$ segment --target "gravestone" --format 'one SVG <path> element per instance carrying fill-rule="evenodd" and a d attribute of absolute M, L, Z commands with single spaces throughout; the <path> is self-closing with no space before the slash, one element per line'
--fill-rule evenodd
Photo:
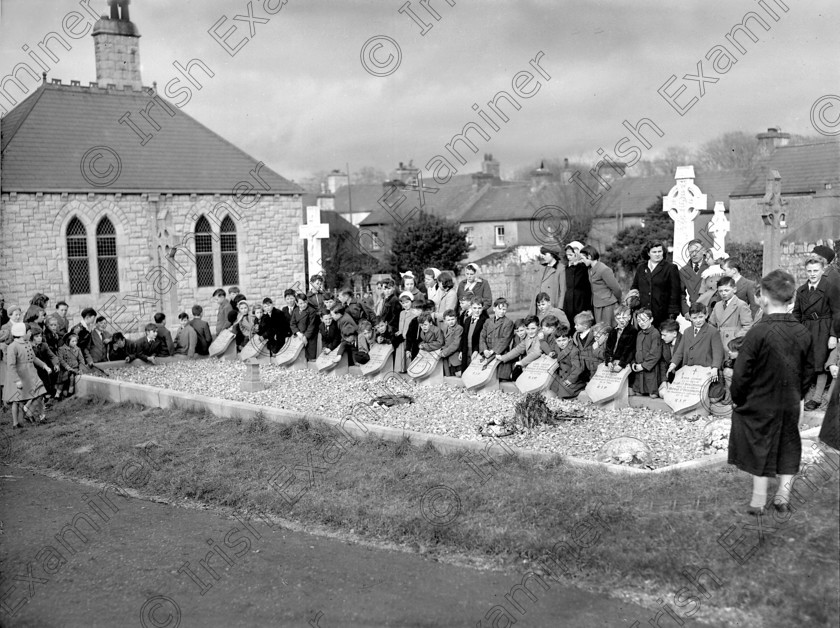
<path fill-rule="evenodd" d="M 266 339 L 258 339 L 254 336 L 240 352 L 239 359 L 244 362 L 249 361 L 255 363 L 266 364 L 270 363 L 270 356 Z"/>
<path fill-rule="evenodd" d="M 495 390 L 499 388 L 499 381 L 496 372 L 499 362 L 493 359 L 483 362 L 478 358 L 475 358 L 460 377 L 464 385 L 468 390 L 478 390 L 484 388 Z"/>
<path fill-rule="evenodd" d="M 341 354 L 337 353 L 340 347 L 339 347 L 327 353 L 323 353 L 318 356 L 315 363 L 317 371 L 325 375 L 339 376 L 348 374 L 349 365 L 348 360 L 348 356 L 346 348 Z"/>
<path fill-rule="evenodd" d="M 627 366 L 618 372 L 612 372 L 606 364 L 599 364 L 595 373 L 586 386 L 585 391 L 590 401 L 612 409 L 616 409 L 629 407 L 628 382 L 631 369 Z"/>
<path fill-rule="evenodd" d="M 517 378 L 515 383 L 518 390 L 524 394 L 543 391 L 549 387 L 553 379 L 553 375 L 559 366 L 556 360 L 546 355 L 544 355 L 525 366 L 521 375 Z"/>
<path fill-rule="evenodd" d="M 596 461 L 616 464 L 639 465 L 646 465 L 650 463 L 651 459 L 651 448 L 643 441 L 637 438 L 628 436 L 621 436 L 607 441 L 601 448 L 596 456 Z"/>
<path fill-rule="evenodd" d="M 272 359 L 273 364 L 283 366 L 295 370 L 305 369 L 308 368 L 304 349 L 305 346 L 303 340 L 296 336 L 292 336 L 287 339 L 285 343 L 278 353 Z"/>
<path fill-rule="evenodd" d="M 423 385 L 443 385 L 443 364 L 440 358 L 441 351 L 439 350 L 429 352 L 420 349 L 417 356 L 409 365 L 407 369 L 407 374 L 417 382 Z"/>
<path fill-rule="evenodd" d="M 365 364 L 358 365 L 363 376 L 376 379 L 380 376 L 393 372 L 393 347 L 390 343 L 384 344 L 377 343 L 372 345 L 369 352 L 370 360 Z"/>
<path fill-rule="evenodd" d="M 223 329 L 212 342 L 207 350 L 210 357 L 216 357 L 222 359 L 236 360 L 236 346 L 234 342 L 235 338 L 235 333 L 230 329 Z"/>
<path fill-rule="evenodd" d="M 693 366 L 685 366 L 676 371 L 674 380 L 664 392 L 663 398 L 666 404 L 677 414 L 687 413 L 702 407 L 704 414 L 709 406 L 709 401 L 707 396 L 709 379 L 718 370 L 711 367 Z"/>
<path fill-rule="evenodd" d="M 257 392 L 264 389 L 260 379 L 260 365 L 256 363 L 246 363 L 246 370 L 240 386 L 241 390 L 245 392 Z"/>
<path fill-rule="evenodd" d="M 329 238 L 329 225 L 321 222 L 321 215 L 319 206 L 309 206 L 306 210 L 307 219 L 306 224 L 299 226 L 299 237 L 306 242 L 308 264 L 307 269 L 308 276 L 312 276 L 323 272 L 322 263 L 321 244 L 321 240 Z"/>
<path fill-rule="evenodd" d="M 687 262 L 686 257 L 688 242 L 695 238 L 694 221 L 701 211 L 707 208 L 707 198 L 694 183 L 695 176 L 693 166 L 681 166 L 676 169 L 675 178 L 676 184 L 663 199 L 663 211 L 667 212 L 674 222 L 673 262 L 680 268 Z"/>

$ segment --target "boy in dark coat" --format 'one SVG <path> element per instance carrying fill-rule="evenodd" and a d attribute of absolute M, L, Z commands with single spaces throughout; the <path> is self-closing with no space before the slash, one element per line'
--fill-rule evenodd
<path fill-rule="evenodd" d="M 779 483 L 774 500 L 774 507 L 781 512 L 790 511 L 790 487 L 794 475 L 799 472 L 801 457 L 801 442 L 798 427 L 801 402 L 809 388 L 814 372 L 812 341 L 807 329 L 785 311 L 794 295 L 794 278 L 784 271 L 774 270 L 762 279 L 760 301 L 764 314 L 746 335 L 734 368 L 731 390 L 733 413 L 729 445 L 728 463 L 753 476 L 752 497 L 748 513 L 762 514 L 766 502 L 770 477 L 779 475 Z"/>
<path fill-rule="evenodd" d="M 486 321 L 482 328 L 479 340 L 479 351 L 485 359 L 503 354 L 507 351 L 514 334 L 514 323 L 506 317 L 508 305 L 505 298 L 497 298 L 493 305 L 493 316 Z"/>
<path fill-rule="evenodd" d="M 271 355 L 278 353 L 285 343 L 287 338 L 291 335 L 290 322 L 282 312 L 274 306 L 272 298 L 267 297 L 263 299 L 263 313 L 260 326 L 260 333 L 267 341 L 267 347 Z"/>
<path fill-rule="evenodd" d="M 824 263 L 821 257 L 812 257 L 807 260 L 805 265 L 808 282 L 797 289 L 793 313 L 794 318 L 804 325 L 811 335 L 813 356 L 817 376 L 814 385 L 809 393 L 810 398 L 805 405 L 805 410 L 815 410 L 820 406 L 826 385 L 827 375 L 825 367 L 829 352 L 837 346 L 837 338 L 840 334 L 840 289 L 824 276 Z"/>
<path fill-rule="evenodd" d="M 630 324 L 631 314 L 630 308 L 625 305 L 620 305 L 615 308 L 614 316 L 616 321 L 616 327 L 609 332 L 604 353 L 604 362 L 610 367 L 613 372 L 619 372 L 633 361 L 636 348 L 636 341 L 637 329 Z"/>
<path fill-rule="evenodd" d="M 580 377 L 584 370 L 579 350 L 568 334 L 568 328 L 560 328 L 555 340 L 558 365 L 558 370 L 554 373 L 550 387 L 560 398 L 575 398 L 585 386 L 585 382 L 581 381 Z"/>
<path fill-rule="evenodd" d="M 672 360 L 673 356 L 676 352 L 682 339 L 682 335 L 679 330 L 679 325 L 674 319 L 668 319 L 659 326 L 662 352 L 660 361 L 658 366 L 660 371 L 660 383 L 673 380 L 668 376 L 668 368 Z"/>
<path fill-rule="evenodd" d="M 444 344 L 441 350 L 441 357 L 444 363 L 444 374 L 448 376 L 455 375 L 460 372 L 461 360 L 461 340 L 463 332 L 463 328 L 458 322 L 455 310 L 451 309 L 444 312 L 444 321 L 446 326 L 443 332 L 444 338 Z"/>
<path fill-rule="evenodd" d="M 488 318 L 483 303 L 480 299 L 475 299 L 471 302 L 470 309 L 470 316 L 466 318 L 462 324 L 463 330 L 461 341 L 462 367 L 462 372 L 466 370 L 472 360 L 473 354 L 479 352 L 481 333 L 482 329 Z"/>
<path fill-rule="evenodd" d="M 319 315 L 309 304 L 306 295 L 299 291 L 296 295 L 296 300 L 297 306 L 292 313 L 290 324 L 291 332 L 305 342 L 305 354 L 308 361 L 316 360 L 317 356 L 317 338 L 319 327 Z"/>
<path fill-rule="evenodd" d="M 633 383 L 633 389 L 636 394 L 643 395 L 648 395 L 653 398 L 659 398 L 658 391 L 660 380 L 659 362 L 661 358 L 661 340 L 659 332 L 652 324 L 652 312 L 646 308 L 642 308 L 637 313 L 637 320 L 639 328 L 636 338 L 636 344 L 633 361 L 631 367 L 635 375 Z"/>
<path fill-rule="evenodd" d="M 666 373 L 666 377 L 682 366 L 699 366 L 721 368 L 723 363 L 723 347 L 718 330 L 707 323 L 706 306 L 700 303 L 693 303 L 689 309 L 689 317 L 692 323 L 692 327 L 687 329 L 674 355 Z M 712 382 L 717 382 L 717 375 L 712 375 Z"/>
<path fill-rule="evenodd" d="M 196 352 L 199 355 L 209 355 L 209 347 L 212 342 L 212 336 L 209 325 L 206 321 L 202 320 L 203 310 L 202 306 L 196 304 L 192 308 L 193 319 L 189 323 L 196 332 L 197 337 Z"/>

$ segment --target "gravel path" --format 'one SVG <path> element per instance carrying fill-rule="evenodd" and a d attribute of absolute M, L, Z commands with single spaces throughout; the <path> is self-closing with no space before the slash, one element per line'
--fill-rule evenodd
<path fill-rule="evenodd" d="M 314 371 L 288 371 L 281 367 L 261 366 L 261 380 L 267 389 L 254 393 L 243 392 L 238 388 L 244 372 L 244 365 L 227 361 L 203 360 L 176 362 L 151 367 L 143 366 L 120 369 L 111 374 L 124 381 L 319 415 L 339 419 L 358 403 L 367 403 L 374 397 L 391 392 L 412 395 L 414 403 L 390 408 L 376 407 L 374 411 L 380 425 L 470 440 L 483 440 L 477 430 L 490 420 L 513 417 L 515 403 L 520 396 L 499 391 L 476 393 L 453 387 L 416 387 L 409 383 L 401 386 L 388 383 L 393 390 L 386 390 L 382 384 L 353 376 L 326 378 Z M 591 405 L 572 401 L 548 400 L 549 406 L 578 418 L 506 437 L 505 441 L 515 446 L 594 460 L 605 442 L 620 435 L 642 439 L 653 450 L 649 466 L 656 468 L 699 458 L 719 450 L 706 450 L 703 445 L 705 420 L 689 421 L 668 413 L 641 408 L 629 408 L 619 411 L 603 410 Z M 375 422 L 366 416 L 365 422 Z"/>

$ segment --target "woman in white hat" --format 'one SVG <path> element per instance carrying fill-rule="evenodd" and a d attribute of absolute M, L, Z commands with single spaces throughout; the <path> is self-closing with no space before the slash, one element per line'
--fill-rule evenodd
<path fill-rule="evenodd" d="M 465 278 L 459 283 L 457 291 L 457 299 L 459 303 L 466 292 L 472 292 L 475 298 L 481 300 L 485 310 L 492 308 L 493 299 L 491 289 L 489 284 L 478 276 L 478 266 L 472 262 L 466 265 L 464 270 Z"/>
<path fill-rule="evenodd" d="M 403 282 L 400 292 L 411 292 L 414 300 L 423 295 L 416 285 L 416 278 L 412 271 L 410 270 L 400 274 Z"/>
<path fill-rule="evenodd" d="M 5 359 L 6 367 L 6 378 L 4 388 L 4 402 L 12 404 L 12 413 L 13 427 L 21 428 L 21 413 L 28 421 L 35 422 L 35 416 L 42 422 L 45 420 L 42 396 L 47 392 L 35 369 L 35 364 L 47 373 L 51 373 L 52 369 L 35 356 L 33 348 L 28 341 L 29 335 L 26 325 L 21 322 L 12 324 L 11 331 L 15 341 L 7 347 Z M 40 403 L 40 412 L 35 408 Z"/>

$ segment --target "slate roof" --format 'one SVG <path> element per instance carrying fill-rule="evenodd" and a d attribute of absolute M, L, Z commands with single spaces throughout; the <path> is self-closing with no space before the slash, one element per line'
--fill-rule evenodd
<path fill-rule="evenodd" d="M 775 149 L 773 153 L 759 164 L 730 195 L 734 197 L 746 197 L 763 196 L 765 192 L 765 183 L 768 170 L 777 170 L 781 177 L 781 194 L 809 194 L 825 189 L 825 183 L 831 183 L 833 188 L 840 184 L 840 141 L 826 141 L 807 144 L 782 146 Z"/>
<path fill-rule="evenodd" d="M 159 104 L 149 114 L 161 128 L 145 146 L 140 144 L 140 137 L 118 119 L 131 111 L 131 119 L 142 129 L 152 131 L 152 127 L 139 114 L 151 100 L 145 91 L 140 91 L 48 83 L 44 83 L 32 95 L 1 119 L 0 130 L 2 137 L 2 164 L 0 188 L 4 192 L 214 193 L 228 194 L 239 181 L 247 181 L 261 190 L 249 174 L 259 162 L 170 103 L 174 116 L 170 117 Z M 121 170 L 118 178 L 108 187 L 96 187 L 82 176 L 81 163 L 88 150 L 100 146 L 108 147 L 118 154 Z M 264 165 L 258 173 L 270 188 L 262 194 L 300 194 L 304 190 Z M 106 172 L 108 161 L 101 161 L 95 168 Z"/>
<path fill-rule="evenodd" d="M 432 215 L 453 220 L 460 220 L 461 215 L 489 190 L 490 185 L 476 191 L 471 184 L 453 185 L 438 185 L 432 180 L 423 180 L 423 188 L 437 188 L 437 193 L 426 192 L 421 206 L 420 195 L 416 188 L 412 189 L 408 188 L 390 192 L 383 202 L 396 207 L 390 210 L 384 208 L 377 202 L 386 190 L 382 185 L 370 187 L 360 199 L 366 204 L 360 205 L 357 201 L 356 188 L 369 186 L 353 186 L 353 211 L 371 211 L 371 214 L 362 221 L 362 226 L 394 224 L 395 217 L 404 220 L 416 214 L 416 208 Z M 346 193 L 341 195 L 343 188 L 336 192 L 336 210 L 343 213 L 347 211 Z M 401 194 L 406 197 L 401 204 L 397 204 Z M 378 188 L 375 192 L 372 187 Z"/>

